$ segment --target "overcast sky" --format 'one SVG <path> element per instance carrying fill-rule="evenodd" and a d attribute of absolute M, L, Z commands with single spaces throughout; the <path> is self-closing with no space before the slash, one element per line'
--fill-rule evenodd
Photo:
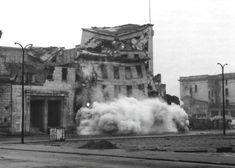
<path fill-rule="evenodd" d="M 167 93 L 179 96 L 179 84 L 178 80 L 180 76 L 198 75 L 207 74 L 217 74 L 221 73 L 221 69 L 216 62 L 229 63 L 225 68 L 225 72 L 235 72 L 235 0 L 151 0 L 152 24 L 154 24 L 154 74 L 162 73 L 162 82 L 166 83 Z M 32 43 L 36 46 L 40 46 L 44 47 L 53 46 L 71 48 L 80 43 L 81 37 L 81 28 L 88 28 L 94 26 L 98 27 L 109 26 L 114 26 L 131 23 L 136 24 L 144 24 L 149 23 L 148 0 L 0 0 L 0 29 L 3 33 L 0 43 L 1 46 L 14 46 L 15 41 L 25 44 Z"/>

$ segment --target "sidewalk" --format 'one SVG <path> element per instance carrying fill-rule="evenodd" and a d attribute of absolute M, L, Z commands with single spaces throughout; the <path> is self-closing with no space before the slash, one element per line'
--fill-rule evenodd
<path fill-rule="evenodd" d="M 235 166 L 235 158 L 234 160 L 235 154 L 233 153 L 225 153 L 227 154 L 219 153 L 195 153 L 180 153 L 170 152 L 148 151 L 127 151 L 118 149 L 112 150 L 97 150 L 83 149 L 67 147 L 59 147 L 42 145 L 18 144 L 0 144 L 0 149 L 14 150 L 31 151 L 40 152 L 55 153 L 68 154 L 83 155 L 98 156 L 117 157 L 130 158 L 137 159 L 156 160 L 167 161 L 188 162 L 188 163 L 193 162 L 208 164 L 213 164 L 224 165 Z"/>
<path fill-rule="evenodd" d="M 130 139 L 138 137 L 139 138 L 158 137 L 162 137 L 169 136 L 167 137 L 176 136 L 187 136 L 206 135 L 222 135 L 222 130 L 206 130 L 204 131 L 191 131 L 187 133 L 180 134 L 176 133 L 165 133 L 161 134 L 151 135 L 137 136 L 139 135 L 133 136 L 105 136 L 101 135 L 91 136 L 72 136 L 66 137 L 66 141 L 75 141 L 80 140 L 78 141 L 87 140 L 91 140 L 91 139 L 95 140 L 99 140 L 103 139 L 110 140 L 119 138 L 122 139 Z M 44 142 L 49 141 L 50 137 L 49 138 L 49 134 L 43 134 L 45 135 L 40 135 L 24 136 L 24 140 L 29 143 Z M 21 141 L 21 135 L 17 135 L 19 136 L 0 136 L 0 144 L 3 143 L 20 143 Z M 226 135 L 235 136 L 235 129 L 229 129 L 231 130 L 226 130 Z"/>

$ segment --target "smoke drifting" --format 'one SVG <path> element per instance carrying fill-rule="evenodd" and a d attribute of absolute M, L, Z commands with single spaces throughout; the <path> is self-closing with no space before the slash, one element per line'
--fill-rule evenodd
<path fill-rule="evenodd" d="M 77 128 L 78 134 L 82 135 L 95 134 L 114 134 L 112 135 L 142 134 L 157 133 L 170 132 L 187 131 L 189 122 L 188 117 L 184 110 L 180 106 L 174 105 L 170 106 L 156 98 L 154 99 L 147 99 L 139 100 L 132 97 L 121 97 L 111 102 L 99 103 L 101 102 L 94 102 L 91 108 L 82 108 L 77 112 L 76 120 L 80 120 L 80 126 Z"/>

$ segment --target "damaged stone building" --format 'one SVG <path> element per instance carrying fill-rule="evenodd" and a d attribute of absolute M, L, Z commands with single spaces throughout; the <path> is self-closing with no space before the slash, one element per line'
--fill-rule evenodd
<path fill-rule="evenodd" d="M 95 27 L 83 29 L 81 43 L 74 48 L 70 49 L 55 47 L 42 48 L 40 47 L 34 47 L 27 49 L 25 56 L 25 83 L 25 131 L 30 133 L 47 132 L 50 127 L 65 127 L 67 130 L 75 128 L 75 115 L 80 108 L 90 104 L 95 101 L 109 101 L 121 95 L 128 96 L 148 96 L 148 85 L 151 85 L 153 75 L 153 25 L 149 24 L 143 25 L 128 24 L 114 27 Z M 1 115 L 0 122 L 0 132 L 19 133 L 21 130 L 21 116 L 22 112 L 21 83 L 21 68 L 22 52 L 20 48 L 6 47 L 0 47 L 0 111 Z"/>

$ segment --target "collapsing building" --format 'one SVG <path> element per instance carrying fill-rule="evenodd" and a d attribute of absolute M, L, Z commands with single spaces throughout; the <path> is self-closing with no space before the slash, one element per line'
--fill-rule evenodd
<path fill-rule="evenodd" d="M 67 49 L 55 47 L 42 48 L 38 47 L 27 49 L 25 59 L 25 82 L 25 131 L 30 133 L 39 132 L 48 132 L 49 127 L 65 127 L 67 131 L 75 129 L 75 115 L 80 108 L 87 105 L 95 101 L 109 101 L 121 95 L 130 96 L 148 96 L 148 87 L 152 84 L 153 62 L 153 35 L 152 24 L 142 25 L 127 24 L 115 27 L 93 27 L 89 29 L 83 29 L 81 44 L 71 49 Z M 21 131 L 21 116 L 22 112 L 21 85 L 21 66 L 22 54 L 21 49 L 9 47 L 0 47 L 0 75 L 1 79 L 0 86 L 0 106 L 1 117 L 0 124 L 1 132 L 17 133 Z"/>

